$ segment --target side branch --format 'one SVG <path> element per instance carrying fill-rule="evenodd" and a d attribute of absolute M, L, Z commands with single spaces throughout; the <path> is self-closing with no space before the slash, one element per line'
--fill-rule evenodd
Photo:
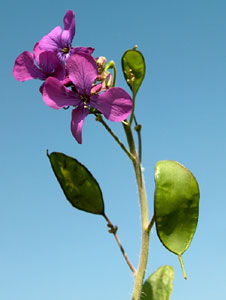
<path fill-rule="evenodd" d="M 150 232 L 154 224 L 155 220 L 155 217 L 154 214 L 148 226 L 147 231 Z"/>
<path fill-rule="evenodd" d="M 139 123 L 138 125 L 135 115 L 134 114 L 135 127 L 136 128 L 134 128 L 137 133 L 138 137 L 138 153 L 140 164 L 142 160 L 142 146 L 141 131 L 142 127 Z"/>
<path fill-rule="evenodd" d="M 132 161 L 136 158 L 127 150 L 127 149 L 124 145 L 115 134 L 111 129 L 106 123 L 103 119 L 101 115 L 99 114 L 95 114 L 96 118 L 96 121 L 100 122 L 105 128 L 112 136 L 119 145 Z"/>
<path fill-rule="evenodd" d="M 134 277 L 136 275 L 136 271 L 129 259 L 122 245 L 121 244 L 121 243 L 117 234 L 118 227 L 117 226 L 113 226 L 113 225 L 107 216 L 105 214 L 103 215 L 106 220 L 108 224 L 107 225 L 110 229 L 109 228 L 109 233 L 112 233 L 114 236 L 119 247 L 121 252 L 127 263 L 129 267 L 133 273 Z"/>

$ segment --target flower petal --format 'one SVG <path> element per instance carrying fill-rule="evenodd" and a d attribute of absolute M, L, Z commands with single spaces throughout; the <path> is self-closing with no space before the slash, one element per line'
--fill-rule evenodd
<path fill-rule="evenodd" d="M 118 122 L 125 120 L 129 115 L 131 113 L 133 104 L 132 99 L 128 93 L 124 90 L 123 89 L 118 87 L 108 89 L 106 92 L 98 95 L 94 95 L 90 97 L 90 105 L 94 107 L 104 114 L 104 115 L 107 119 L 111 121 Z"/>
<path fill-rule="evenodd" d="M 56 67 L 54 72 L 52 73 L 52 77 L 54 77 L 60 80 L 61 82 L 65 77 L 66 73 L 65 68 L 65 64 L 64 66 L 63 62 L 59 62 Z"/>
<path fill-rule="evenodd" d="M 83 124 L 85 117 L 89 114 L 89 110 L 88 109 L 83 107 L 84 106 L 81 106 L 77 108 L 72 110 L 72 114 L 71 129 L 73 135 L 79 144 L 83 143 L 82 142 L 82 130 Z"/>
<path fill-rule="evenodd" d="M 43 88 L 43 99 L 46 104 L 50 107 L 56 109 L 57 109 L 68 106 L 75 106 L 80 104 L 81 103 L 81 99 L 72 91 L 65 87 L 58 79 L 51 77 L 49 77 L 46 81 Z"/>
<path fill-rule="evenodd" d="M 39 55 L 44 51 L 46 50 L 41 50 L 39 46 L 39 42 L 38 42 L 34 45 L 33 52 L 34 59 L 39 66 Z"/>
<path fill-rule="evenodd" d="M 73 38 L 75 34 L 75 16 L 72 10 L 68 10 L 64 17 L 64 21 L 63 19 L 64 25 L 64 29 L 61 36 L 62 44 L 63 42 L 64 47 L 70 46 L 72 42 Z"/>
<path fill-rule="evenodd" d="M 65 74 L 65 68 L 64 64 L 60 61 L 55 52 L 49 51 L 44 51 L 40 53 L 39 58 L 39 66 L 47 76 L 57 77 L 60 81 L 61 80 L 64 78 Z"/>
<path fill-rule="evenodd" d="M 86 53 L 92 55 L 92 53 L 93 53 L 95 49 L 91 47 L 72 47 L 70 51 L 71 56 L 72 54 L 81 53 Z"/>
<path fill-rule="evenodd" d="M 60 80 L 63 80 L 65 77 L 65 65 L 58 57 L 56 53 L 51 51 L 41 50 L 39 46 L 39 43 L 36 43 L 33 49 L 33 52 L 34 58 L 38 65 L 43 71 L 46 75 L 48 78 L 48 76 L 55 77 Z"/>
<path fill-rule="evenodd" d="M 60 49 L 64 47 L 62 47 L 61 38 L 62 30 L 60 26 L 57 26 L 48 34 L 41 39 L 39 43 L 39 46 L 41 50 L 46 50 L 53 51 L 57 52 L 59 48 Z"/>
<path fill-rule="evenodd" d="M 66 77 L 62 80 L 62 83 L 64 86 L 69 87 L 73 85 L 71 81 L 68 76 L 64 76 Z"/>
<path fill-rule="evenodd" d="M 97 67 L 97 65 L 93 57 L 87 54 L 83 53 L 79 53 L 72 55 L 67 61 L 67 68 L 69 76 L 69 77 L 74 84 L 79 94 L 83 95 L 84 96 L 89 96 L 90 94 L 91 89 L 92 85 L 98 74 Z"/>
<path fill-rule="evenodd" d="M 32 53 L 27 51 L 25 51 L 19 55 L 16 60 L 13 69 L 13 74 L 15 78 L 19 81 L 24 81 L 32 79 L 37 79 L 45 80 L 46 77 L 44 73 L 40 70 L 37 67 L 34 63 L 34 58 Z"/>
<path fill-rule="evenodd" d="M 102 83 L 99 83 L 97 84 L 93 86 L 92 86 L 91 90 L 91 94 L 96 94 L 100 92 L 101 92 L 102 88 Z"/>

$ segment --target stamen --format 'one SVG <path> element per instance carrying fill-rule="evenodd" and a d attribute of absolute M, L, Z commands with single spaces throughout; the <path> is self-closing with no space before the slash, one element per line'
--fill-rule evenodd
<path fill-rule="evenodd" d="M 66 54 L 69 53 L 69 48 L 65 48 L 61 49 L 62 52 Z"/>

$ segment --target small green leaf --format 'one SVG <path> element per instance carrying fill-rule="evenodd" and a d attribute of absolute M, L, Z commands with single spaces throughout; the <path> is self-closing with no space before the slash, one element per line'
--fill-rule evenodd
<path fill-rule="evenodd" d="M 134 99 L 141 84 L 145 75 L 145 61 L 143 56 L 141 52 L 136 50 L 136 48 L 133 48 L 135 49 L 128 50 L 123 54 L 122 59 L 122 67 L 124 76 L 129 86 L 132 91 Z"/>
<path fill-rule="evenodd" d="M 53 152 L 49 155 L 47 151 L 47 155 L 50 161 L 52 168 L 59 183 L 68 201 L 76 208 L 90 213 L 104 215 L 104 204 L 101 190 L 98 183 L 89 171 L 88 169 L 75 159 L 66 155 L 62 153 Z"/>
<path fill-rule="evenodd" d="M 174 271 L 172 267 L 170 266 L 162 266 L 154 272 L 145 282 L 143 286 L 141 298 L 141 300 L 169 300 L 172 290 L 172 285 L 174 278 Z"/>
<path fill-rule="evenodd" d="M 196 230 L 198 220 L 199 204 L 199 198 L 200 196 L 198 183 L 193 175 L 189 170 L 179 163 L 175 161 L 160 161 L 156 164 L 155 171 L 155 182 L 156 184 L 154 200 L 154 210 L 157 233 L 161 241 L 166 248 L 172 252 L 180 256 L 184 253 L 189 246 Z"/>

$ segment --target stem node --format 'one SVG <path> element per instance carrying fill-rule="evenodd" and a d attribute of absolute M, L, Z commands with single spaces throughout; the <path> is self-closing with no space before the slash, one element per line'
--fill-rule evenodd
<path fill-rule="evenodd" d="M 121 243 L 117 234 L 118 226 L 114 226 L 108 217 L 104 214 L 103 216 L 107 222 L 107 226 L 110 228 L 109 233 L 113 234 L 120 249 L 122 254 L 126 261 L 129 267 L 133 273 L 133 274 L 135 278 L 136 272 L 136 271 L 129 259 L 126 253 L 125 252 L 124 248 L 122 247 Z"/>

